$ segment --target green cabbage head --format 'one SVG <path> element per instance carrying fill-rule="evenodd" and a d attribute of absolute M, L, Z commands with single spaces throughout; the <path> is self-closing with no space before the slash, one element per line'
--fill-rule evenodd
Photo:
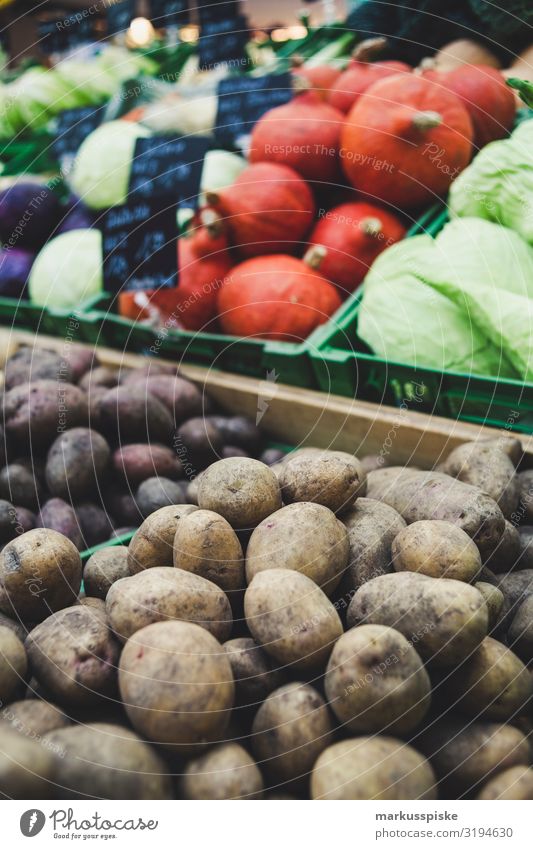
<path fill-rule="evenodd" d="M 37 256 L 32 267 L 29 280 L 29 294 L 31 302 L 44 307 L 70 308 L 79 306 L 83 301 L 103 291 L 102 259 L 102 240 L 100 231 L 96 229 L 81 229 L 64 233 L 50 240 L 42 249 Z"/>

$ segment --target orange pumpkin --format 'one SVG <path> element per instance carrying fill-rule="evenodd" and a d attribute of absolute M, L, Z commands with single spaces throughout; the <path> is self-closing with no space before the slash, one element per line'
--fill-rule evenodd
<path fill-rule="evenodd" d="M 400 73 L 410 73 L 413 69 L 407 64 L 396 60 L 373 61 L 375 55 L 382 51 L 386 45 L 386 39 L 382 38 L 366 39 L 360 43 L 352 53 L 352 61 L 348 67 L 336 80 L 331 86 L 326 99 L 330 105 L 344 113 L 348 113 L 360 96 L 374 83 L 389 76 Z"/>

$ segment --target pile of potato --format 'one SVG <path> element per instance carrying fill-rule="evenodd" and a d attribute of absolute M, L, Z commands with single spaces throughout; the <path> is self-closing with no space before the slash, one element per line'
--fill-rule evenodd
<path fill-rule="evenodd" d="M 210 399 L 172 367 L 147 358 L 146 366 L 134 369 L 120 369 L 99 365 L 95 350 L 69 345 L 64 356 L 52 351 L 21 346 L 6 364 L 0 432 L 0 545 L 35 527 L 51 528 L 68 537 L 80 551 L 137 528 L 146 515 L 163 506 L 187 502 L 187 487 L 200 471 L 219 457 L 261 456 L 261 434 L 252 422 L 241 416 L 216 415 Z M 278 460 L 278 454 L 269 452 L 266 459 Z"/>
<path fill-rule="evenodd" d="M 515 468 L 523 459 L 518 441 L 503 439 L 460 446 L 433 472 L 385 466 L 381 459 L 313 448 L 298 449 L 270 466 L 253 457 L 229 456 L 205 466 L 188 490 L 188 501 L 160 507 L 146 517 L 128 545 L 98 550 L 83 567 L 76 544 L 51 528 L 35 528 L 5 544 L 0 559 L 0 793 L 16 798 L 243 799 L 533 799 L 530 740 L 533 716 L 533 526 L 533 472 Z M 109 390 L 102 389 L 104 422 L 111 421 Z M 186 443 L 205 458 L 203 438 L 195 443 L 189 433 Z M 121 406 L 122 384 L 113 391 L 113 411 Z M 124 391 L 124 403 L 136 397 L 134 383 Z"/>

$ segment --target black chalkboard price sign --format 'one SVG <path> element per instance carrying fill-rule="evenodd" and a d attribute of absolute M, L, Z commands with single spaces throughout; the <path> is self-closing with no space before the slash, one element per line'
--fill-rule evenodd
<path fill-rule="evenodd" d="M 291 100 L 293 96 L 291 74 L 285 73 L 254 78 L 248 77 L 230 77 L 219 82 L 218 89 L 218 102 L 215 135 L 219 143 L 234 145 L 240 137 L 250 133 L 254 125 L 265 112 L 277 106 L 282 105 Z"/>
<path fill-rule="evenodd" d="M 155 26 L 163 28 L 174 26 L 181 26 L 188 22 L 189 15 L 188 0 L 150 0 L 150 17 Z"/>
<path fill-rule="evenodd" d="M 128 29 L 131 21 L 135 15 L 135 4 L 134 0 L 117 0 L 113 3 L 112 0 L 106 0 L 107 35 L 110 37 L 123 32 Z"/>
<path fill-rule="evenodd" d="M 170 202 L 183 202 L 188 206 L 194 206 L 199 192 L 202 171 L 205 156 L 211 145 L 210 139 L 202 136 L 172 138 L 163 136 L 137 139 L 130 177 L 129 192 L 132 197 L 143 198 L 168 198 Z"/>
<path fill-rule="evenodd" d="M 238 17 L 240 12 L 240 4 L 239 0 L 197 0 L 196 4 L 198 9 L 199 19 L 201 27 L 208 22 L 220 21 L 226 19 L 233 19 Z"/>
<path fill-rule="evenodd" d="M 56 120 L 56 136 L 53 144 L 55 155 L 64 168 L 68 165 L 66 160 L 73 159 L 84 139 L 99 126 L 103 117 L 104 107 L 82 107 L 74 109 L 66 110 L 59 114 Z"/>
<path fill-rule="evenodd" d="M 238 68 L 244 69 L 247 63 L 245 50 L 245 46 L 248 40 L 248 27 L 246 19 L 239 15 L 235 17 L 230 17 L 205 22 L 201 27 L 201 32 L 199 42 L 199 61 L 201 69 L 210 69 L 222 64 L 229 63 Z"/>
<path fill-rule="evenodd" d="M 39 39 L 39 48 L 41 52 L 47 55 L 64 52 L 67 49 L 63 26 L 63 18 L 56 18 L 39 21 L 37 26 Z"/>
<path fill-rule="evenodd" d="M 178 282 L 176 204 L 163 205 L 159 202 L 150 199 L 142 200 L 129 198 L 126 204 L 109 209 L 102 220 L 104 289 L 115 294 L 121 291 L 141 291 L 176 287 Z"/>

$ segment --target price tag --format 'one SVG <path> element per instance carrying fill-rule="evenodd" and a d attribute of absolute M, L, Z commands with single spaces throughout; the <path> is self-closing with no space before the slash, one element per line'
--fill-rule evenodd
<path fill-rule="evenodd" d="M 135 10 L 135 5 L 134 0 L 115 0 L 115 3 L 111 0 L 107 0 L 106 8 L 107 26 L 107 33 L 109 37 L 116 35 L 123 32 L 128 29 L 130 23 L 134 16 Z"/>
<path fill-rule="evenodd" d="M 66 49 L 66 40 L 62 26 L 64 18 L 56 18 L 52 19 L 38 21 L 39 48 L 44 54 L 49 55 L 57 53 L 63 53 Z"/>
<path fill-rule="evenodd" d="M 66 110 L 59 114 L 56 120 L 56 137 L 53 144 L 55 153 L 64 171 L 68 170 L 80 146 L 87 136 L 99 126 L 103 117 L 104 107 L 84 107 Z"/>
<path fill-rule="evenodd" d="M 67 50 L 71 50 L 84 44 L 90 43 L 94 41 L 93 24 L 93 19 L 81 11 L 65 17 L 61 23 Z"/>
<path fill-rule="evenodd" d="M 188 0 L 150 0 L 151 18 L 156 27 L 166 28 L 176 26 L 181 26 L 188 22 L 189 17 Z"/>
<path fill-rule="evenodd" d="M 178 282 L 176 204 L 161 205 L 160 200 L 129 198 L 126 204 L 108 209 L 103 219 L 103 265 L 105 290 L 109 292 L 153 290 L 176 287 Z"/>
<path fill-rule="evenodd" d="M 199 43 L 199 60 L 201 69 L 211 69 L 222 64 L 229 64 L 242 70 L 246 66 L 247 62 L 245 51 L 245 46 L 248 40 L 248 27 L 246 19 L 242 16 L 238 16 L 209 21 L 202 25 Z"/>
<path fill-rule="evenodd" d="M 197 4 L 200 24 L 202 28 L 205 23 L 238 18 L 239 16 L 239 0 L 197 0 Z"/>
<path fill-rule="evenodd" d="M 201 136 L 173 138 L 152 136 L 153 137 L 137 139 L 131 170 L 129 192 L 134 197 L 150 198 L 165 197 L 176 203 L 183 202 L 186 207 L 196 206 L 205 156 L 211 145 L 211 139 Z"/>
<path fill-rule="evenodd" d="M 235 144 L 239 138 L 250 133 L 254 125 L 265 112 L 277 106 L 285 104 L 293 98 L 292 79 L 289 73 L 275 75 L 267 75 L 255 78 L 249 77 L 232 77 L 220 81 L 218 88 L 218 102 L 215 135 L 220 144 Z"/>

